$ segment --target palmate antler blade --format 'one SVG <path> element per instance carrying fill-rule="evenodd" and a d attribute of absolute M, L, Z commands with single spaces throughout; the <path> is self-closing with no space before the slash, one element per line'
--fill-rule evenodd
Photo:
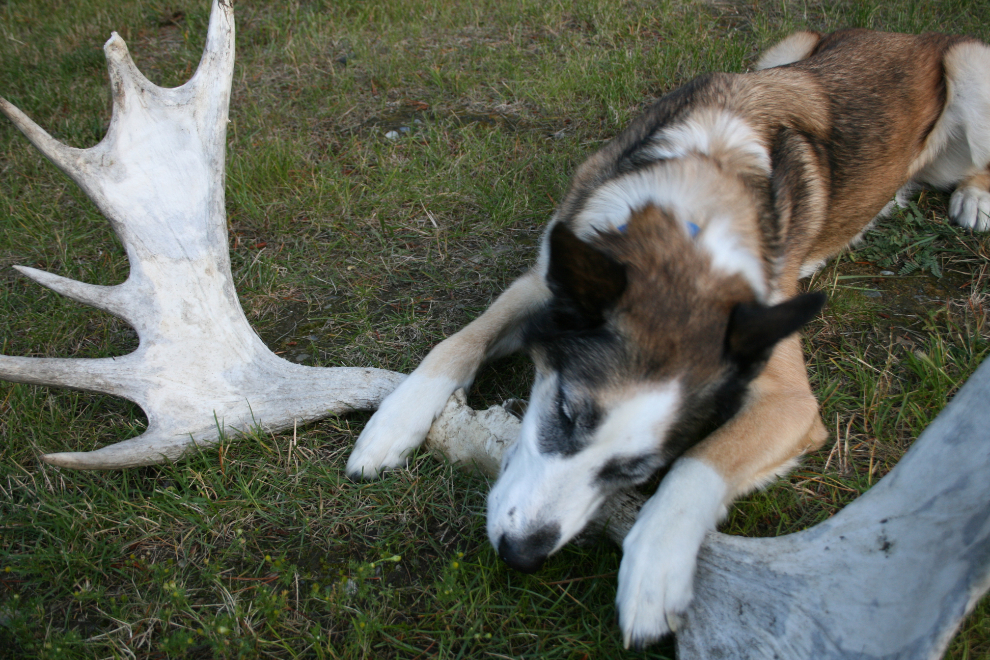
<path fill-rule="evenodd" d="M 39 150 L 84 190 L 108 219 L 124 245 L 131 265 L 128 279 L 118 286 L 90 285 L 26 267 L 17 269 L 41 284 L 74 299 L 121 317 L 138 331 L 139 349 L 123 357 L 91 360 L 0 357 L 0 379 L 97 391 L 128 398 L 144 408 L 150 424 L 142 436 L 94 451 L 48 454 L 42 458 L 55 465 L 89 469 L 120 468 L 174 460 L 193 447 L 217 441 L 221 429 L 237 432 L 259 424 L 273 431 L 348 410 L 374 408 L 403 376 L 388 371 L 358 368 L 313 369 L 285 361 L 270 352 L 250 327 L 238 302 L 230 269 L 224 201 L 225 138 L 234 56 L 234 24 L 231 4 L 217 0 L 213 4 L 206 47 L 196 74 L 183 86 L 169 90 L 152 84 L 136 69 L 121 38 L 115 32 L 104 46 L 112 85 L 113 113 L 106 137 L 91 149 L 75 149 L 59 143 L 8 101 L 0 99 L 0 109 Z"/>

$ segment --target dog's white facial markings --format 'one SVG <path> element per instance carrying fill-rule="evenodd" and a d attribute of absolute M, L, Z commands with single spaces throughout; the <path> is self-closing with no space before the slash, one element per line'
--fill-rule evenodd
<path fill-rule="evenodd" d="M 519 441 L 505 459 L 502 472 L 489 495 L 487 525 L 490 541 L 513 567 L 526 566 L 529 559 L 535 570 L 546 556 L 556 551 L 582 530 L 604 500 L 616 487 L 647 479 L 659 465 L 665 433 L 673 422 L 681 399 L 677 381 L 642 389 L 607 412 L 599 426 L 591 432 L 583 447 L 572 453 L 549 451 L 540 431 L 556 415 L 560 390 L 557 374 L 537 377 L 529 407 L 523 421 Z M 507 557 L 504 548 L 512 545 L 516 561 Z M 624 478 L 623 470 L 629 470 L 629 479 L 615 484 L 609 481 Z M 639 479 L 637 468 L 644 474 Z"/>
<path fill-rule="evenodd" d="M 741 117 L 720 108 L 695 111 L 687 120 L 661 130 L 654 135 L 651 145 L 643 150 L 642 154 L 660 160 L 683 158 L 695 154 L 706 156 L 743 168 L 769 174 L 771 170 L 771 161 L 768 151 L 752 128 Z"/>
<path fill-rule="evenodd" d="M 698 552 L 706 533 L 713 529 L 726 510 L 727 485 L 722 476 L 704 461 L 690 458 L 678 459 L 655 493 L 644 506 L 623 544 L 623 557 L 620 565 L 616 603 L 625 647 L 641 647 L 675 630 L 678 619 L 690 603 L 693 596 L 693 582 Z"/>

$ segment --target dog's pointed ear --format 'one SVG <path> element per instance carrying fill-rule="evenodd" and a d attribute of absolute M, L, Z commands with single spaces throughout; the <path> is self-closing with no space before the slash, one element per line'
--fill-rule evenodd
<path fill-rule="evenodd" d="M 727 334 L 727 350 L 730 356 L 742 365 L 753 365 L 767 360 L 776 344 L 799 329 L 817 315 L 826 302 L 826 296 L 819 292 L 800 294 L 784 302 L 773 306 L 766 306 L 758 304 L 740 303 L 735 306 L 730 317 Z"/>
<path fill-rule="evenodd" d="M 615 304 L 626 288 L 627 278 L 625 266 L 578 238 L 564 222 L 558 222 L 551 231 L 549 241 L 549 263 L 547 273 L 547 284 L 554 295 L 567 301 L 589 322 L 601 322 L 605 310 Z"/>

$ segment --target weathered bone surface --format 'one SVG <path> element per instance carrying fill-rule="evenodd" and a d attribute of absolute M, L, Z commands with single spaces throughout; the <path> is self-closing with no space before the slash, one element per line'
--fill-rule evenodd
<path fill-rule="evenodd" d="M 204 54 L 194 77 L 182 87 L 167 90 L 150 83 L 135 67 L 121 38 L 115 33 L 104 46 L 112 85 L 113 113 L 107 136 L 91 149 L 73 149 L 58 142 L 7 101 L 0 98 L 0 108 L 40 151 L 79 185 L 109 220 L 126 249 L 130 264 L 129 278 L 118 286 L 94 286 L 22 266 L 17 270 L 53 290 L 121 317 L 138 331 L 139 349 L 123 357 L 99 359 L 53 359 L 0 356 L 0 378 L 10 381 L 85 389 L 121 396 L 139 404 L 148 416 L 148 428 L 142 436 L 94 451 L 51 454 L 42 457 L 51 464 L 76 468 L 119 468 L 174 460 L 193 447 L 216 441 L 220 427 L 231 433 L 259 424 L 272 430 L 350 410 L 375 408 L 403 377 L 393 372 L 361 368 L 311 368 L 284 361 L 268 350 L 249 325 L 238 302 L 230 269 L 224 201 L 225 139 L 234 57 L 234 24 L 231 4 L 215 0 Z"/>
<path fill-rule="evenodd" d="M 831 519 L 803 532 L 777 538 L 753 539 L 710 533 L 699 557 L 694 599 L 677 634 L 679 660 L 867 660 L 890 658 L 921 660 L 940 658 L 964 616 L 990 588 L 990 402 L 990 360 L 978 370 L 896 466 L 876 486 Z M 519 421 L 499 408 L 475 414 L 453 398 L 431 430 L 431 441 L 440 448 L 449 446 L 449 428 L 461 432 L 455 459 L 480 466 L 495 477 L 501 456 L 518 435 Z M 609 500 L 595 522 L 619 543 L 629 530 L 640 501 L 631 493 Z"/>

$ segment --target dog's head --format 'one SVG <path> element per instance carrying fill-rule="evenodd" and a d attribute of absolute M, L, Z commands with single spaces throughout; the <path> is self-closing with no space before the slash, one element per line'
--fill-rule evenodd
<path fill-rule="evenodd" d="M 525 341 L 536 367 L 536 378 L 518 442 L 505 455 L 501 473 L 488 499 L 488 534 L 504 561 L 524 572 L 536 571 L 547 557 L 579 533 L 605 499 L 620 489 L 638 485 L 729 419 L 742 404 L 751 380 L 758 374 L 778 341 L 793 333 L 816 314 L 825 300 L 820 294 L 807 294 L 773 306 L 760 304 L 749 279 L 713 266 L 713 260 L 676 218 L 652 205 L 633 213 L 624 230 L 597 234 L 591 243 L 580 240 L 565 223 L 556 223 L 548 238 L 547 283 L 553 295 L 549 305 L 527 324 Z M 700 231 L 719 231 L 714 225 Z"/>

